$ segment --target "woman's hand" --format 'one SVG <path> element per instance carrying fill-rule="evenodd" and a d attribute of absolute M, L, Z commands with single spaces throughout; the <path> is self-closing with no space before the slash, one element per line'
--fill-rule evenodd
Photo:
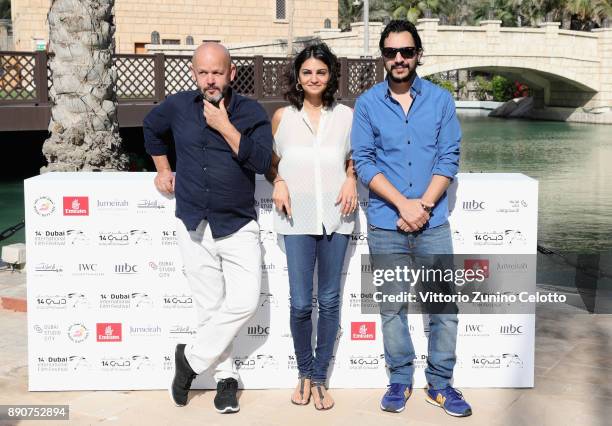
<path fill-rule="evenodd" d="M 291 202 L 288 187 L 285 181 L 281 179 L 274 182 L 273 187 L 272 199 L 275 205 L 276 209 L 285 214 L 290 219 L 292 219 Z"/>
<path fill-rule="evenodd" d="M 357 183 L 355 177 L 347 177 L 344 182 L 342 186 L 338 196 L 336 200 L 336 205 L 340 204 L 341 210 L 341 215 L 346 216 L 353 213 L 356 209 L 358 204 Z"/>

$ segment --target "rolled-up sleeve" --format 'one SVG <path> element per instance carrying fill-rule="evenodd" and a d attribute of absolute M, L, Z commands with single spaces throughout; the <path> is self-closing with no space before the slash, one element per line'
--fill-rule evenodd
<path fill-rule="evenodd" d="M 168 151 L 168 143 L 171 133 L 171 119 L 172 107 L 169 100 L 165 100 L 150 111 L 143 120 L 143 132 L 145 144 L 145 150 L 149 155 L 154 156 L 166 155 Z"/>
<path fill-rule="evenodd" d="M 363 184 L 367 187 L 374 176 L 383 172 L 377 167 L 376 160 L 376 150 L 374 142 L 374 135 L 372 127 L 363 98 L 361 97 L 356 102 L 351 133 L 352 156 L 357 173 Z"/>
<path fill-rule="evenodd" d="M 241 132 L 241 137 L 237 157 L 238 162 L 244 167 L 257 173 L 262 174 L 266 173 L 270 167 L 271 161 L 273 141 L 271 126 L 270 122 L 264 109 L 258 104 L 253 104 L 253 109 L 254 123 L 248 128 Z"/>
<path fill-rule="evenodd" d="M 458 171 L 460 154 L 461 128 L 456 113 L 454 101 L 452 97 L 448 95 L 444 106 L 437 146 L 438 151 L 437 160 L 433 169 L 433 174 L 447 177 L 453 180 Z"/>

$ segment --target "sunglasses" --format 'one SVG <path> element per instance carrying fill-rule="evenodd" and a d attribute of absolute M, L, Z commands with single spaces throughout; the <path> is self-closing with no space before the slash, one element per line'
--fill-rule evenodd
<path fill-rule="evenodd" d="M 398 48 L 386 47 L 381 50 L 383 56 L 388 59 L 394 59 L 399 51 L 401 56 L 405 59 L 410 59 L 412 58 L 421 51 L 415 47 L 402 47 Z"/>

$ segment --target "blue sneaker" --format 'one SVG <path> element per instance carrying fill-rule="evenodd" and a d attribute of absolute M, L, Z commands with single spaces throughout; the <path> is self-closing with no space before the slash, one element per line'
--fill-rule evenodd
<path fill-rule="evenodd" d="M 446 413 L 452 416 L 459 417 L 463 417 L 470 416 L 472 413 L 471 407 L 465 400 L 461 392 L 451 386 L 447 386 L 446 388 L 440 390 L 428 389 L 426 401 L 433 405 L 443 408 Z"/>
<path fill-rule="evenodd" d="M 393 383 L 388 386 L 387 391 L 381 401 L 380 408 L 385 411 L 398 413 L 404 410 L 405 404 L 412 392 L 412 386 L 398 383 Z"/>

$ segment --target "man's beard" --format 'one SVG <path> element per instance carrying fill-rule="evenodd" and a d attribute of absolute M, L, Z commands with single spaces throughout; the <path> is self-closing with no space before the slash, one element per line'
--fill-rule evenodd
<path fill-rule="evenodd" d="M 395 83 L 405 83 L 411 81 L 416 73 L 416 68 L 409 68 L 409 73 L 404 77 L 395 77 L 393 74 L 393 70 L 394 66 L 392 66 L 390 70 L 387 70 L 387 72 L 389 79 Z"/>
<path fill-rule="evenodd" d="M 201 92 L 205 100 L 215 105 L 219 105 L 218 104 L 227 94 L 229 89 L 229 85 L 226 85 L 222 90 L 215 86 L 213 87 L 200 88 L 200 92 Z M 215 88 L 219 90 L 219 92 L 217 95 L 213 96 L 208 95 L 206 91 L 211 88 Z"/>

